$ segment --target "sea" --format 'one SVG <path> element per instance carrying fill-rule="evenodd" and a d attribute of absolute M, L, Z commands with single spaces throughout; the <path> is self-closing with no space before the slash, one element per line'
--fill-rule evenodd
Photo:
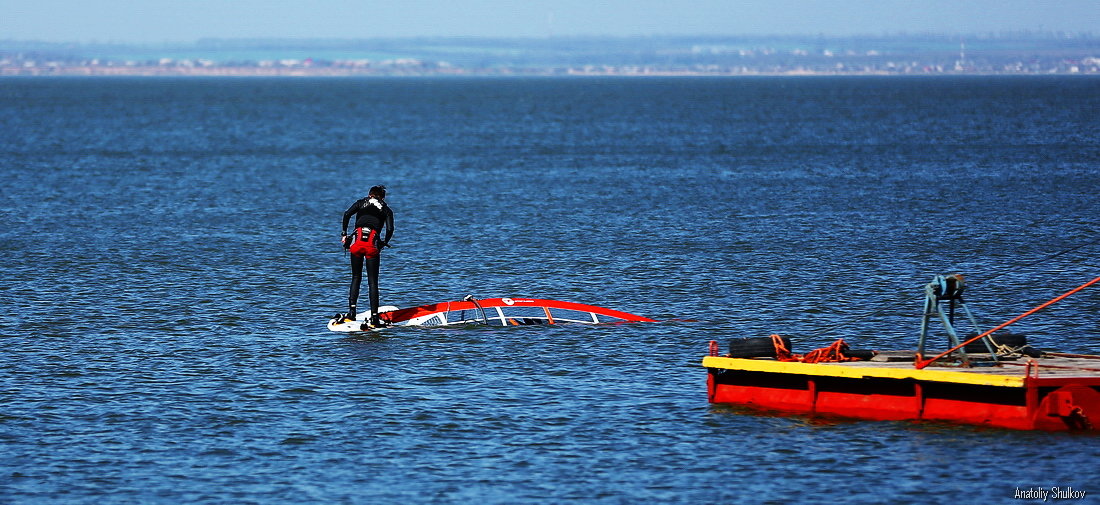
<path fill-rule="evenodd" d="M 0 78 L 0 504 L 557 504 L 1022 503 L 1034 489 L 1086 492 L 1063 503 L 1095 503 L 1100 494 L 1100 437 L 1084 434 L 1028 432 L 924 422 L 880 422 L 771 413 L 707 403 L 705 356 L 710 342 L 782 334 L 802 353 L 843 339 L 857 349 L 915 349 L 926 285 L 937 275 L 964 274 L 966 306 L 987 330 L 1100 275 L 1100 79 L 1086 76 L 804 77 L 164 78 Z M 654 318 L 656 323 L 503 327 L 394 328 L 372 333 L 330 333 L 326 320 L 346 308 L 350 270 L 339 236 L 342 213 L 376 184 L 387 185 L 396 231 L 381 260 L 381 303 L 401 308 L 474 296 L 548 298 L 596 305 Z M 1090 287 L 1010 326 L 1040 349 L 1100 353 L 1100 288 Z M 932 347 L 946 345 L 942 326 L 932 321 Z"/>

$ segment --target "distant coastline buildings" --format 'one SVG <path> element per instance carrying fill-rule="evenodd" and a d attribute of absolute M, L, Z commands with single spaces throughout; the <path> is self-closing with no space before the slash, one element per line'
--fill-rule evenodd
<path fill-rule="evenodd" d="M 81 61 L 51 60 L 14 55 L 0 58 L 0 76 L 216 76 L 341 76 L 364 75 L 418 75 L 454 73 L 465 73 L 460 69 L 452 69 L 444 62 L 427 63 L 414 59 L 404 59 L 373 62 L 369 60 L 331 61 L 287 58 L 276 60 L 267 60 L 221 63 L 210 59 L 180 59 L 162 58 L 155 60 L 132 60 L 118 61 L 97 59 Z"/>
<path fill-rule="evenodd" d="M 620 38 L 306 40 L 205 40 L 192 44 L 153 47 L 110 44 L 56 44 L 0 40 L 0 76 L 279 76 L 582 75 L 663 76 L 686 75 L 721 76 L 773 75 L 1100 75 L 1100 39 L 1088 34 L 1041 34 L 1021 33 L 968 37 L 930 35 L 850 38 L 795 37 L 751 38 L 721 37 L 656 37 Z"/>

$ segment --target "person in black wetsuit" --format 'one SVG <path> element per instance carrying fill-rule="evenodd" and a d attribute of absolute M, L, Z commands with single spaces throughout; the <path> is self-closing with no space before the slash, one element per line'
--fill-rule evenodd
<path fill-rule="evenodd" d="M 360 289 L 364 264 L 367 270 L 371 316 L 368 324 L 375 327 L 380 326 L 378 315 L 379 299 L 378 279 L 381 249 L 388 245 L 393 233 L 394 225 L 393 213 L 385 201 L 386 187 L 380 185 L 370 188 L 368 196 L 354 202 L 343 214 L 341 233 L 341 239 L 351 254 L 352 279 L 349 290 L 349 311 L 345 316 L 345 320 L 356 320 L 356 306 Z M 353 232 L 351 236 L 346 233 L 349 221 L 353 214 L 356 218 Z M 384 238 L 382 231 L 385 227 Z"/>

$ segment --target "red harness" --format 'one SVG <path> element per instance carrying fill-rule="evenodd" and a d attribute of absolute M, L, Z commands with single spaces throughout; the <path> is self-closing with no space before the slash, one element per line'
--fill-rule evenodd
<path fill-rule="evenodd" d="M 356 228 L 354 235 L 354 240 L 349 249 L 351 254 L 357 256 L 362 256 L 366 258 L 375 258 L 379 256 L 380 250 L 377 246 L 377 231 L 369 228 Z M 364 232 L 368 232 L 368 236 L 364 237 Z"/>

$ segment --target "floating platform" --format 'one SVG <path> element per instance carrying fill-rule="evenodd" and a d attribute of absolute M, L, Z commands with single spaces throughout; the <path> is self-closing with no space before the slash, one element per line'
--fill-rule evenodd
<path fill-rule="evenodd" d="M 1021 358 L 988 363 L 993 366 L 915 368 L 913 358 L 915 351 L 893 351 L 878 354 L 874 360 L 821 363 L 788 362 L 770 358 L 735 358 L 712 355 L 703 358 L 702 364 L 708 371 L 708 398 L 711 403 L 733 404 L 774 411 L 875 420 L 919 420 L 987 426 L 1020 430 L 1085 431 L 1100 429 L 1100 356 L 1050 354 L 1037 358 Z"/>

